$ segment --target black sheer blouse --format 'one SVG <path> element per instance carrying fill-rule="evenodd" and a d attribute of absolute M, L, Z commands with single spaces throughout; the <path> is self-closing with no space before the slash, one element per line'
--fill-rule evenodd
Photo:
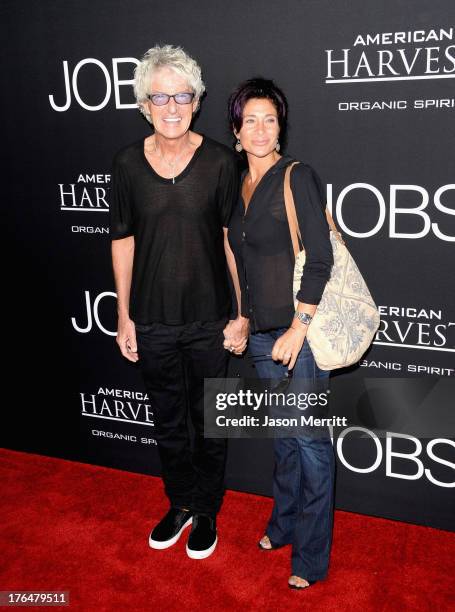
<path fill-rule="evenodd" d="M 232 299 L 225 256 L 223 227 L 227 227 L 233 208 L 238 198 L 239 175 L 237 158 L 231 150 L 205 136 L 186 168 L 174 180 L 160 177 L 145 158 L 143 139 L 123 149 L 116 155 L 113 165 L 113 190 L 110 208 L 110 236 L 112 241 L 134 235 L 135 245 L 129 315 L 133 321 L 140 324 L 159 322 L 172 325 L 200 321 L 216 321 L 231 314 Z"/>
<path fill-rule="evenodd" d="M 255 189 L 246 213 L 241 195 L 229 223 L 229 241 L 235 256 L 242 295 L 241 307 L 242 315 L 249 318 L 252 332 L 256 332 L 290 326 L 294 312 L 292 288 L 293 281 L 294 255 L 284 202 L 284 177 L 286 167 L 295 160 L 285 155 L 267 171 Z M 333 262 L 333 255 L 325 213 L 325 194 L 320 178 L 308 164 L 300 163 L 291 170 L 291 185 L 298 219 L 306 254 L 306 260 L 300 288 L 297 297 L 300 302 L 319 305 Z"/>

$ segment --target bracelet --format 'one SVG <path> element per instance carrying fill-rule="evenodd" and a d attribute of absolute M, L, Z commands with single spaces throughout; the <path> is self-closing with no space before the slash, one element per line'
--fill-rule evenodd
<path fill-rule="evenodd" d="M 308 326 L 311 322 L 313 318 L 310 314 L 306 313 L 302 313 L 298 311 L 295 311 L 294 317 L 298 319 L 301 323 Z"/>

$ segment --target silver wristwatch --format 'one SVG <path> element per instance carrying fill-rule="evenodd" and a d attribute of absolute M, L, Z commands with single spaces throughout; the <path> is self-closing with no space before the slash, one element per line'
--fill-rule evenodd
<path fill-rule="evenodd" d="M 296 311 L 294 315 L 294 317 L 298 319 L 302 324 L 309 325 L 311 322 L 313 318 L 310 314 L 297 311 Z"/>

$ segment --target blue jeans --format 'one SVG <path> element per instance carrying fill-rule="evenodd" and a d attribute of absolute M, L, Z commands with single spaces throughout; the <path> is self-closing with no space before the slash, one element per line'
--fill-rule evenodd
<path fill-rule="evenodd" d="M 334 489 L 335 461 L 333 448 L 328 431 L 326 437 L 300 436 L 296 438 L 275 438 L 274 443 L 275 463 L 273 483 L 274 507 L 266 529 L 266 533 L 274 546 L 283 546 L 292 543 L 292 574 L 308 580 L 319 580 L 325 578 L 328 568 L 332 536 Z M 259 378 L 278 379 L 283 380 L 287 371 L 287 367 L 262 355 L 271 354 L 274 343 L 288 328 L 282 328 L 266 332 L 251 334 L 249 345 Z M 307 341 L 305 341 L 294 368 L 292 376 L 320 382 L 328 384 L 329 372 L 319 370 Z"/>

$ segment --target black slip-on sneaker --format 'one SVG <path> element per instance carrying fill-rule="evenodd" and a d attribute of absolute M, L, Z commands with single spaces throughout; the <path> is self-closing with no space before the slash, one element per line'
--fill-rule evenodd
<path fill-rule="evenodd" d="M 195 514 L 193 518 L 193 523 L 191 532 L 189 536 L 186 548 L 187 555 L 193 559 L 203 559 L 209 557 L 215 550 L 217 543 L 216 519 L 207 515 Z"/>
<path fill-rule="evenodd" d="M 154 549 L 162 550 L 172 546 L 178 541 L 184 529 L 192 523 L 193 515 L 192 511 L 185 511 L 178 508 L 171 508 L 168 512 L 155 527 L 152 531 L 149 537 L 149 546 Z"/>

